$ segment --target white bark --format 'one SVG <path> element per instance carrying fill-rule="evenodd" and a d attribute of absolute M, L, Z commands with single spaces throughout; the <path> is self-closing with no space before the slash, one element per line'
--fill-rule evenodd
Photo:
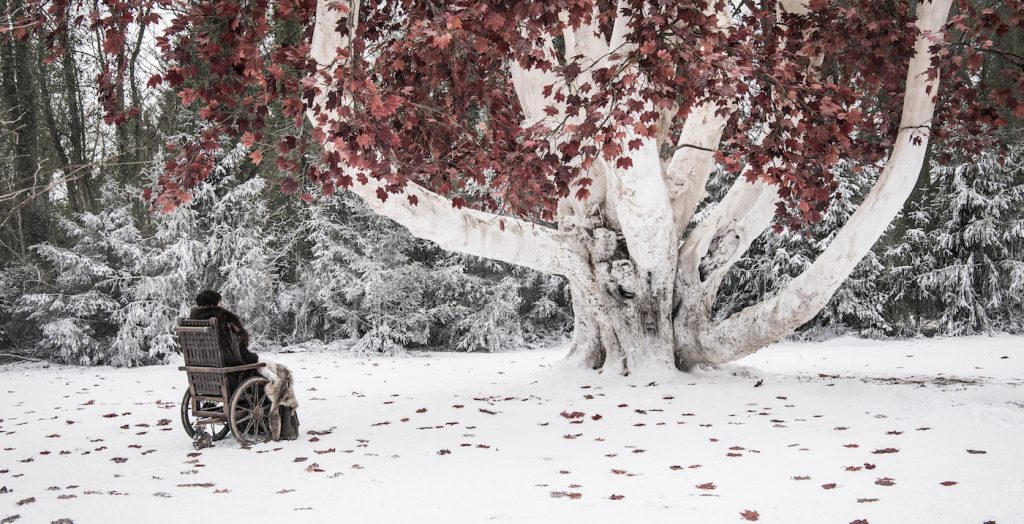
<path fill-rule="evenodd" d="M 929 81 L 928 71 L 932 57 L 933 38 L 940 37 L 953 0 L 933 0 L 919 3 L 917 25 L 922 33 L 915 45 L 915 54 L 908 67 L 905 96 L 899 130 L 894 148 L 877 182 L 862 204 L 841 229 L 824 252 L 777 296 L 743 310 L 711 328 L 700 337 L 704 347 L 716 348 L 717 352 L 710 363 L 722 362 L 739 358 L 783 337 L 811 319 L 825 306 L 833 294 L 880 237 L 909 197 L 915 185 L 924 161 L 939 83 L 938 75 Z"/>
<path fill-rule="evenodd" d="M 731 266 L 740 259 L 755 239 L 770 225 L 776 210 L 776 204 L 779 200 L 777 186 L 761 180 L 751 183 L 745 177 L 748 170 L 744 169 L 725 196 L 695 228 L 681 245 L 680 254 L 680 267 L 689 274 L 697 276 L 707 289 L 711 299 L 718 289 L 718 285 Z"/>
<path fill-rule="evenodd" d="M 719 145 L 730 114 L 735 109 L 731 106 L 707 101 L 698 104 L 692 108 L 684 123 L 677 141 L 675 150 L 665 170 L 665 176 L 674 210 L 673 214 L 677 239 L 681 238 L 693 216 L 699 204 L 706 196 L 706 185 L 715 165 L 714 154 Z M 708 13 L 717 16 L 717 29 L 724 30 L 733 22 L 727 2 L 720 10 L 714 11 L 714 5 L 708 5 Z"/>
<path fill-rule="evenodd" d="M 720 143 L 728 118 L 727 114 L 721 114 L 725 110 L 715 103 L 705 102 L 692 109 L 684 124 L 676 145 L 676 150 L 665 170 L 665 176 L 674 209 L 674 223 L 676 227 L 676 237 L 680 238 L 693 217 L 698 205 L 706 196 L 706 185 L 715 165 L 714 153 Z"/>

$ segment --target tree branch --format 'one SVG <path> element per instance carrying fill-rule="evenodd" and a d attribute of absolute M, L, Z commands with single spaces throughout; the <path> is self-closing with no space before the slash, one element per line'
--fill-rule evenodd
<path fill-rule="evenodd" d="M 693 107 L 687 117 L 676 143 L 676 148 L 665 170 L 665 177 L 673 207 L 676 239 L 681 239 L 699 204 L 704 198 L 707 181 L 714 168 L 714 154 L 721 140 L 732 107 L 725 107 L 713 101 L 705 101 Z M 727 7 L 724 3 L 716 13 L 713 3 L 707 7 L 706 14 L 714 14 L 717 18 L 717 29 L 724 30 L 733 23 Z"/>
<path fill-rule="evenodd" d="M 893 150 L 878 180 L 863 203 L 840 230 L 822 254 L 778 295 L 746 309 L 709 328 L 700 335 L 701 343 L 708 351 L 708 363 L 714 364 L 739 358 L 781 338 L 813 318 L 827 302 L 886 229 L 912 192 L 924 162 L 929 133 L 919 127 L 932 119 L 939 82 L 938 73 L 930 81 L 928 75 L 933 54 L 930 49 L 934 37 L 940 37 L 953 0 L 919 1 L 917 26 L 921 32 L 915 44 L 915 54 L 908 66 L 906 89 L 899 131 Z"/>
<path fill-rule="evenodd" d="M 733 184 L 727 194 L 691 232 L 680 246 L 679 275 L 680 284 L 687 284 L 691 289 L 699 280 L 702 300 L 709 309 L 722 280 L 732 266 L 749 248 L 752 242 L 772 223 L 778 198 L 777 186 L 761 180 L 751 183 L 746 178 L 746 168 Z"/>
<path fill-rule="evenodd" d="M 720 107 L 715 102 L 704 102 L 692 109 L 684 124 L 677 142 L 677 148 L 665 170 L 665 177 L 673 207 L 676 239 L 681 238 L 693 216 L 699 203 L 704 199 L 706 185 L 715 163 L 714 153 L 721 140 L 728 117 L 719 113 Z"/>
<path fill-rule="evenodd" d="M 404 194 L 418 202 L 414 208 L 407 199 L 393 198 L 383 201 L 378 198 L 376 183 L 361 184 L 357 182 L 349 190 L 362 199 L 371 210 L 404 226 L 416 237 L 435 242 L 443 249 L 497 260 L 549 273 L 564 275 L 573 274 L 579 267 L 579 261 L 569 248 L 565 235 L 551 228 L 510 217 L 503 217 L 474 209 L 453 207 L 452 201 L 415 183 L 406 184 Z M 350 43 L 335 29 L 343 14 L 331 6 L 334 0 L 318 0 L 316 20 L 310 54 L 322 68 L 333 73 L 334 68 L 344 66 L 337 59 L 339 49 L 346 49 Z M 315 126 L 325 114 L 321 109 L 331 87 L 318 80 L 319 93 L 307 111 L 307 117 Z M 352 0 L 349 14 L 349 24 L 355 24 L 358 19 L 359 1 Z M 324 147 L 329 149 L 334 146 L 329 141 Z M 347 34 L 356 33 L 353 25 Z M 352 179 L 358 178 L 353 171 Z"/>

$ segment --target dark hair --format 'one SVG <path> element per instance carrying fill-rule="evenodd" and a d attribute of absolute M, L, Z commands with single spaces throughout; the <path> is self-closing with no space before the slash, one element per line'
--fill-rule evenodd
<path fill-rule="evenodd" d="M 214 306 L 218 305 L 221 299 L 221 295 L 212 289 L 208 289 L 199 293 L 196 297 L 196 304 L 199 306 Z"/>

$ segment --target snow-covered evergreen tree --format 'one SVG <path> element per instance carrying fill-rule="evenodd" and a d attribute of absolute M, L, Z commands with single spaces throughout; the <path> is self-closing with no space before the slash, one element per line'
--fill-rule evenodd
<path fill-rule="evenodd" d="M 200 193 L 193 200 L 190 207 L 196 215 L 197 230 L 195 236 L 205 243 L 205 263 L 201 277 L 201 287 L 217 289 L 224 298 L 224 305 L 246 320 L 246 327 L 254 341 L 263 341 L 274 336 L 281 328 L 280 312 L 275 298 L 283 287 L 280 270 L 297 237 L 294 220 L 286 217 L 281 209 L 271 213 L 265 201 L 266 188 L 264 179 L 259 177 L 244 178 L 241 170 L 248 151 L 244 146 L 238 146 L 222 158 Z"/>
<path fill-rule="evenodd" d="M 115 317 L 122 314 L 128 290 L 134 285 L 134 270 L 147 255 L 142 245 L 142 235 L 126 202 L 126 191 L 109 185 L 104 190 L 104 200 L 111 205 L 97 213 L 82 213 L 73 220 L 63 219 L 57 224 L 72 242 L 68 248 L 45 242 L 34 247 L 39 257 L 52 268 L 53 280 L 48 289 L 25 295 L 19 300 L 18 308 L 40 327 L 43 337 L 39 344 L 57 360 L 85 365 L 96 364 L 135 365 L 154 360 L 148 351 L 141 351 L 129 344 L 115 346 L 110 343 L 118 335 L 119 327 Z"/>
<path fill-rule="evenodd" d="M 139 190 L 110 184 L 104 189 L 105 208 L 97 213 L 82 213 L 58 223 L 71 242 L 65 246 L 45 242 L 34 249 L 53 275 L 53 286 L 22 296 L 17 308 L 40 327 L 42 335 L 39 345 L 44 353 L 52 351 L 57 360 L 75 363 L 129 366 L 160 361 L 174 351 L 173 328 L 177 318 L 186 315 L 196 293 L 207 286 L 222 290 L 227 305 L 245 317 L 256 339 L 282 328 L 273 297 L 280 286 L 275 267 L 280 242 L 270 226 L 272 219 L 261 202 L 263 185 L 261 178 L 237 183 L 233 170 L 245 153 L 239 148 L 224 156 L 208 181 L 199 188 L 192 203 L 167 214 L 137 214 Z"/>
<path fill-rule="evenodd" d="M 925 188 L 919 200 L 909 203 L 907 209 L 898 221 L 899 226 L 883 239 L 882 247 L 878 248 L 885 271 L 882 277 L 883 286 L 886 290 L 883 306 L 884 315 L 891 327 L 891 335 L 907 337 L 922 333 L 934 334 L 938 329 L 930 320 L 938 306 L 931 295 L 921 287 L 918 277 L 923 273 L 934 269 L 936 263 L 928 231 L 932 220 L 928 204 L 934 193 Z"/>
<path fill-rule="evenodd" d="M 724 316 L 759 302 L 784 288 L 793 278 L 805 270 L 832 240 L 835 233 L 848 219 L 871 186 L 877 173 L 870 170 L 854 170 L 841 165 L 836 194 L 829 208 L 820 221 L 802 230 L 767 231 L 758 238 L 744 257 L 730 271 L 723 283 L 723 291 L 716 306 L 716 314 Z M 852 330 L 871 335 L 879 335 L 888 330 L 888 324 L 882 316 L 883 293 L 879 288 L 879 280 L 883 268 L 875 253 L 871 252 L 862 260 L 823 310 L 800 331 L 806 334 L 837 333 Z"/>
<path fill-rule="evenodd" d="M 1022 321 L 1017 313 L 1024 297 L 1021 293 L 1022 268 L 1021 257 L 1024 240 L 1024 149 L 1018 147 L 1002 163 L 995 155 L 985 154 L 974 160 L 954 166 L 934 166 L 933 177 L 937 197 L 931 203 L 932 227 L 928 234 L 928 243 L 933 250 L 934 266 L 920 272 L 917 278 L 920 288 L 936 300 L 938 328 L 940 332 L 954 335 L 1005 330 L 1021 330 Z"/>
<path fill-rule="evenodd" d="M 295 340 L 314 338 L 326 340 L 348 337 L 359 339 L 352 350 L 366 354 L 397 354 L 412 346 L 469 351 L 498 351 L 522 346 L 525 342 L 553 333 L 565 333 L 567 309 L 561 279 L 473 257 L 445 253 L 431 243 L 411 237 L 405 229 L 369 211 L 362 202 L 343 193 L 319 199 L 304 209 L 302 221 L 309 255 L 296 271 L 296 283 L 282 294 L 281 305 L 294 323 L 292 334 Z"/>

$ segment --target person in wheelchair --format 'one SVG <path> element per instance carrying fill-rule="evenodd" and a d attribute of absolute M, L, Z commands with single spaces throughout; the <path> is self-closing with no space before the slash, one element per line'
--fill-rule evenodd
<path fill-rule="evenodd" d="M 195 300 L 196 304 L 190 311 L 189 318 L 196 320 L 216 319 L 219 333 L 220 347 L 224 357 L 225 366 L 230 367 L 258 363 L 259 356 L 249 350 L 249 336 L 238 316 L 220 305 L 222 296 L 211 288 L 198 293 Z M 285 366 L 268 361 L 261 371 L 251 370 L 228 374 L 229 391 L 234 391 L 242 381 L 252 376 L 261 375 L 271 381 L 266 390 L 278 409 L 271 417 L 271 431 L 275 439 L 294 440 L 298 438 L 299 421 L 295 411 L 298 404 L 294 396 L 291 372 Z"/>
<path fill-rule="evenodd" d="M 239 317 L 232 312 L 220 306 L 221 295 L 210 288 L 199 293 L 196 297 L 196 304 L 190 311 L 189 318 L 200 320 L 216 318 L 220 333 L 221 347 L 224 352 L 226 366 L 234 366 L 257 363 L 259 360 L 258 355 L 249 351 L 249 337 Z"/>

